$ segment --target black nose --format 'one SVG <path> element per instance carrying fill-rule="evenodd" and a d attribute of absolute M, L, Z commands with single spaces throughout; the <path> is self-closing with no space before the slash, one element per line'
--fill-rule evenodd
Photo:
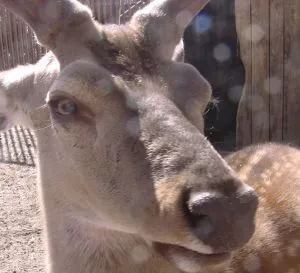
<path fill-rule="evenodd" d="M 226 195 L 217 191 L 195 192 L 191 192 L 187 201 L 186 207 L 190 226 L 193 232 L 200 240 L 214 248 L 217 251 L 225 252 L 244 245 L 251 237 L 254 231 L 255 223 L 255 215 L 258 204 L 258 199 L 257 195 L 253 189 L 246 185 L 243 184 L 234 194 Z"/>

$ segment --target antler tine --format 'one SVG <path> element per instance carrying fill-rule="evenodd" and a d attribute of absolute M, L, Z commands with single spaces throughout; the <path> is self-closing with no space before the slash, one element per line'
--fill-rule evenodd
<path fill-rule="evenodd" d="M 171 58 L 174 49 L 182 37 L 185 29 L 192 20 L 197 14 L 210 0 L 155 0 L 143 9 L 136 13 L 131 22 L 134 28 L 135 26 L 142 27 L 145 34 L 147 42 L 151 42 L 151 48 L 156 49 L 162 58 Z"/>

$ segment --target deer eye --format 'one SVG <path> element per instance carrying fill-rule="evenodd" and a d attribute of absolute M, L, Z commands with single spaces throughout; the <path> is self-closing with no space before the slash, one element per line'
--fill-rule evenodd
<path fill-rule="evenodd" d="M 59 99 L 54 99 L 49 102 L 51 109 L 56 115 L 64 117 L 73 116 L 74 116 L 77 114 L 78 110 L 76 103 L 75 103 L 71 100 L 67 98 L 57 98 Z"/>

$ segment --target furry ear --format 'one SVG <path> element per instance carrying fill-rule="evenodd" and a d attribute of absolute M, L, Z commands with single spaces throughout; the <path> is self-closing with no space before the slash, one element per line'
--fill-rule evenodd
<path fill-rule="evenodd" d="M 171 59 L 175 48 L 182 37 L 185 29 L 192 20 L 198 13 L 210 0 L 155 0 L 141 10 L 135 13 L 130 23 L 132 27 L 136 29 L 141 33 L 141 37 L 145 37 L 145 40 L 152 49 L 156 51 L 159 56 L 164 59 Z"/>
<path fill-rule="evenodd" d="M 95 29 L 90 9 L 86 6 L 75 0 L 0 0 L 0 4 L 14 13 L 26 22 L 32 29 L 35 33 L 40 43 L 52 50 L 59 59 L 59 56 L 64 55 L 67 59 L 70 54 L 70 44 L 72 44 L 72 54 L 76 53 L 78 47 L 83 46 L 80 42 L 88 35 L 93 35 L 92 31 Z"/>

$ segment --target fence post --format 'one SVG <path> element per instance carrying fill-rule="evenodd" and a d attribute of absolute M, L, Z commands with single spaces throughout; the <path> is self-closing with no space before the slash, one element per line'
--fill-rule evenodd
<path fill-rule="evenodd" d="M 249 144 L 268 141 L 287 142 L 300 145 L 300 126 L 297 125 L 300 114 L 300 33 L 300 4 L 299 0 L 271 0 L 267 1 L 255 0 L 236 0 L 235 2 L 237 31 L 240 42 L 240 51 L 246 74 L 246 80 L 237 116 L 237 146 L 241 147 Z"/>

